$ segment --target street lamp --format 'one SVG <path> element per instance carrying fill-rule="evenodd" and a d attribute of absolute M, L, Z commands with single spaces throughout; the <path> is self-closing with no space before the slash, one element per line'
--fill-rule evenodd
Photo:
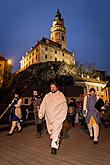
<path fill-rule="evenodd" d="M 10 59 L 8 59 L 7 63 L 10 65 L 12 65 L 12 60 Z"/>

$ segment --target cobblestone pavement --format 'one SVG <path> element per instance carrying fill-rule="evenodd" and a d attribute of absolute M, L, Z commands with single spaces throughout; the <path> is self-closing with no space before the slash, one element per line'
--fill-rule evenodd
<path fill-rule="evenodd" d="M 101 128 L 100 135 L 99 144 L 97 145 L 93 145 L 93 142 L 89 140 L 89 135 L 88 137 L 87 132 L 79 128 L 79 126 L 77 125 L 69 130 L 68 134 L 62 142 L 61 145 L 60 149 L 58 151 L 57 155 L 51 155 L 50 150 L 50 142 L 48 134 L 44 134 L 41 138 L 37 138 L 35 134 L 35 127 L 31 125 L 24 129 L 23 132 L 19 133 L 14 133 L 13 136 L 8 137 L 6 131 L 2 131 L 0 134 L 0 165 L 110 165 L 110 127 L 106 128 Z"/>

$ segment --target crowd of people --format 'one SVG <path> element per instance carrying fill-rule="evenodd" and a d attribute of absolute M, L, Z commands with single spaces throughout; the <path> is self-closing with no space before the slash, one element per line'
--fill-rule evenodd
<path fill-rule="evenodd" d="M 50 85 L 50 92 L 48 93 L 42 98 L 42 95 L 37 92 L 39 91 L 33 91 L 33 95 L 31 101 L 30 99 L 30 104 L 33 104 L 34 117 L 35 121 L 36 135 L 39 139 L 41 137 L 44 130 L 44 129 L 48 131 L 50 137 L 51 147 L 51 154 L 55 154 L 56 155 L 60 145 L 62 138 L 64 137 L 65 131 L 67 131 L 72 127 L 74 127 L 76 123 L 79 123 L 80 128 L 87 129 L 88 129 L 90 139 L 93 140 L 93 144 L 98 144 L 99 138 L 99 130 L 101 123 L 102 125 L 104 124 L 104 120 L 103 116 L 105 109 L 105 105 L 102 99 L 97 97 L 96 93 L 94 88 L 91 88 L 88 95 L 85 96 L 83 101 L 77 101 L 73 98 L 70 98 L 66 99 L 66 98 L 62 92 L 58 90 L 58 84 L 54 81 L 52 81 Z M 14 135 L 12 134 L 17 126 L 17 132 L 19 133 L 23 130 L 21 126 L 22 114 L 21 107 L 22 103 L 22 99 L 20 97 L 19 93 L 15 91 L 15 96 L 12 102 L 9 106 L 11 111 L 11 128 L 9 132 L 8 131 L 8 136 Z"/>

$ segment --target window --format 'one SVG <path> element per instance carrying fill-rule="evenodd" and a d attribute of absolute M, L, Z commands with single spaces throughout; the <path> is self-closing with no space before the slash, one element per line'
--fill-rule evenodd
<path fill-rule="evenodd" d="M 64 57 L 64 53 L 62 53 L 63 58 Z"/>
<path fill-rule="evenodd" d="M 60 34 L 59 32 L 56 32 L 55 35 L 56 38 L 59 38 Z"/>
<path fill-rule="evenodd" d="M 47 59 L 47 55 L 45 55 L 45 59 Z"/>
<path fill-rule="evenodd" d="M 103 91 L 103 87 L 101 87 L 101 91 Z"/>
<path fill-rule="evenodd" d="M 47 51 L 47 49 L 49 48 L 45 47 L 45 51 Z"/>
<path fill-rule="evenodd" d="M 24 104 L 28 104 L 28 99 L 25 99 L 24 102 Z"/>
<path fill-rule="evenodd" d="M 47 38 L 46 43 L 49 44 L 49 40 Z"/>
<path fill-rule="evenodd" d="M 36 61 L 37 59 L 37 54 L 36 56 Z"/>
<path fill-rule="evenodd" d="M 106 98 L 107 96 L 107 89 L 106 91 Z"/>
<path fill-rule="evenodd" d="M 57 51 L 55 49 L 55 54 L 57 54 Z"/>
<path fill-rule="evenodd" d="M 36 48 L 36 52 L 38 52 L 38 48 Z"/>
<path fill-rule="evenodd" d="M 97 92 L 99 90 L 98 86 L 97 88 Z"/>
<path fill-rule="evenodd" d="M 62 41 L 64 41 L 64 36 L 62 36 Z"/>
<path fill-rule="evenodd" d="M 57 58 L 55 58 L 55 61 L 57 61 Z"/>

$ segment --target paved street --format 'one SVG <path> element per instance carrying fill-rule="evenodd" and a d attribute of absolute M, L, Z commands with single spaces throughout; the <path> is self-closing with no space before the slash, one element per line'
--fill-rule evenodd
<path fill-rule="evenodd" d="M 16 133 L 12 136 L 8 137 L 6 131 L 2 131 L 0 134 L 0 165 L 110 165 L 110 127 L 108 128 L 101 128 L 100 138 L 99 143 L 98 145 L 93 145 L 88 136 L 84 131 L 80 129 L 78 125 L 73 128 L 69 131 L 68 136 L 62 141 L 61 146 L 59 150 L 57 155 L 51 155 L 50 153 L 49 142 L 50 142 L 48 134 L 43 135 L 40 139 L 35 136 L 35 127 L 31 125 L 26 128 L 24 128 L 23 132 L 19 133 Z"/>

